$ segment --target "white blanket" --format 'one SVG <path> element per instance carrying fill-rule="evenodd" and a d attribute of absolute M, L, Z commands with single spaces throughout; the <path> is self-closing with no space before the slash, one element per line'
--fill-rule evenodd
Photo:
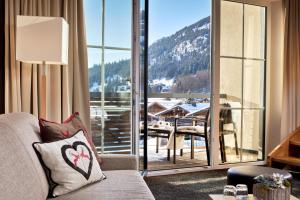
<path fill-rule="evenodd" d="M 199 134 L 200 135 L 204 133 L 204 126 L 182 126 L 177 128 L 178 131 L 183 131 L 190 132 L 192 131 Z M 180 134 L 176 135 L 176 150 L 179 149 L 183 149 L 184 147 L 184 136 L 183 134 Z M 174 128 L 170 136 L 167 146 L 168 149 L 174 149 Z"/>

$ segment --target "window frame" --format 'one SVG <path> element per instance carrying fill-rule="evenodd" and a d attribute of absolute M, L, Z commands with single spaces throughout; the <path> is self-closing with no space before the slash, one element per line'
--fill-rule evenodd
<path fill-rule="evenodd" d="M 139 123 L 140 93 L 139 72 L 140 64 L 139 55 L 140 51 L 139 47 L 140 27 L 139 21 L 140 7 L 140 0 L 132 0 L 132 44 L 131 48 L 126 48 L 110 46 L 104 46 L 104 37 L 102 39 L 102 45 L 97 45 L 87 44 L 87 48 L 94 48 L 102 50 L 102 54 L 100 66 L 103 70 L 104 62 L 104 50 L 122 50 L 131 51 L 132 55 L 131 63 L 132 93 L 132 108 L 136 110 L 136 112 L 132 112 L 131 128 L 132 134 L 132 144 L 131 148 L 133 154 L 139 155 Z M 220 12 L 221 0 L 212 0 L 211 38 L 211 122 L 213 125 L 211 128 L 212 138 L 210 147 L 219 145 L 219 115 L 220 107 L 219 103 L 220 97 L 220 61 L 221 57 L 220 52 Z M 269 117 L 267 114 L 269 103 L 269 97 L 268 93 L 269 89 L 270 54 L 270 17 L 270 2 L 266 0 L 225 0 L 229 1 L 258 6 L 262 6 L 266 8 L 265 21 L 266 19 L 265 30 L 265 34 L 264 83 L 264 106 L 263 117 L 264 115 L 263 124 L 263 161 L 256 161 L 246 162 L 246 164 L 252 163 L 253 164 L 266 164 L 266 139 L 267 135 L 266 133 L 268 128 L 265 124 L 269 121 Z M 220 165 L 219 160 L 219 148 L 211 148 L 210 150 L 211 162 L 209 167 L 197 167 L 182 169 L 179 170 L 183 172 L 204 170 L 208 168 L 213 169 L 226 168 L 229 166 L 241 165 L 243 163 L 237 163 Z M 144 156 L 144 170 L 147 171 L 147 160 Z M 178 172 L 178 170 L 163 170 L 167 173 Z M 105 16 L 105 6 L 102 6 L 102 15 Z M 102 34 L 104 35 L 104 22 L 102 22 Z M 102 0 L 100 1 L 104 2 L 107 0 Z M 105 20 L 103 16 L 102 21 Z"/>
<path fill-rule="evenodd" d="M 100 83 L 101 89 L 100 95 L 101 99 L 101 104 L 100 108 L 105 111 L 105 94 L 104 90 L 105 92 L 105 54 L 106 50 L 126 51 L 131 53 L 130 72 L 130 77 L 132 80 L 133 64 L 133 49 L 135 48 L 131 48 L 134 46 L 133 40 L 134 34 L 132 30 L 133 30 L 134 14 L 133 16 L 134 9 L 133 5 L 135 0 L 130 0 L 132 5 L 131 10 L 132 10 L 131 15 L 131 43 L 130 41 L 131 47 L 129 48 L 113 46 L 109 46 L 105 45 L 105 20 L 106 10 L 105 5 L 107 0 L 100 0 L 102 5 L 101 10 L 100 18 L 101 26 L 101 33 L 100 37 L 101 37 L 100 43 L 99 45 L 91 44 L 87 43 L 86 45 L 87 49 L 96 49 L 100 51 L 100 67 L 101 85 Z M 136 152 L 135 144 L 136 142 L 135 139 L 135 135 L 133 129 L 133 112 L 131 111 L 130 127 L 131 133 L 131 146 L 130 148 L 131 154 Z M 105 129 L 103 125 L 105 122 L 104 116 L 104 112 L 102 112 L 101 123 L 102 124 L 101 129 L 101 153 L 105 153 L 104 136 Z M 132 99 L 134 88 L 134 84 L 132 84 L 131 87 L 131 97 L 130 106 L 132 109 L 133 103 Z"/>
<path fill-rule="evenodd" d="M 257 5 L 252 4 L 241 1 L 225 0 L 220 1 L 225 1 L 243 4 L 242 5 L 243 9 L 242 30 L 242 52 L 241 56 L 232 56 L 220 55 L 220 60 L 223 58 L 228 59 L 241 60 L 241 70 L 242 75 L 241 82 L 241 108 L 228 108 L 231 110 L 237 110 L 241 111 L 241 121 L 240 119 L 241 129 L 240 148 L 243 148 L 244 122 L 244 111 L 253 111 L 253 110 L 257 111 L 262 112 L 262 122 L 261 120 L 262 126 L 262 138 L 258 138 L 262 140 L 262 160 L 252 161 L 243 161 L 243 154 L 240 150 L 240 161 L 236 163 L 248 162 L 247 163 L 251 162 L 264 161 L 265 159 L 265 148 L 266 150 L 265 143 L 265 135 L 266 129 L 265 131 L 266 115 L 266 87 L 267 59 L 267 16 L 268 10 L 267 6 Z M 265 13 L 265 17 L 264 22 L 265 20 L 264 35 L 264 54 L 263 58 L 246 57 L 245 54 L 245 7 L 248 5 L 252 6 L 256 6 L 264 8 Z M 245 67 L 245 61 L 256 61 L 263 62 L 263 101 L 261 106 L 255 107 L 251 107 L 245 106 L 244 91 L 245 79 L 245 75 L 244 71 Z M 225 107 L 221 109 L 226 109 Z"/>
<path fill-rule="evenodd" d="M 266 164 L 266 154 L 267 156 L 266 140 L 268 135 L 267 132 L 268 126 L 267 128 L 266 124 L 269 120 L 269 115 L 266 114 L 268 110 L 269 104 L 269 97 L 268 93 L 269 89 L 270 59 L 270 24 L 271 16 L 269 10 L 271 9 L 269 1 L 265 0 L 225 0 L 227 1 L 251 5 L 265 7 L 265 38 L 264 73 L 264 100 L 263 123 L 263 145 L 262 154 L 263 160 L 259 161 L 254 161 L 234 163 L 219 164 L 219 152 L 218 148 L 211 149 L 211 168 L 214 169 L 226 168 L 229 166 L 243 165 L 243 163 L 248 164 L 259 165 Z M 220 61 L 221 57 L 220 52 L 220 40 L 221 3 L 222 0 L 213 0 L 212 21 L 213 21 L 212 26 L 212 78 L 212 114 L 211 123 L 213 124 L 212 129 L 212 137 L 211 146 L 219 146 L 219 116 L 218 114 L 220 110 Z"/>

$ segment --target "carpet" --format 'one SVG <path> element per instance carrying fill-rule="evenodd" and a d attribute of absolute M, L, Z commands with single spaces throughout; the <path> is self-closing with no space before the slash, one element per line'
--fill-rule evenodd
<path fill-rule="evenodd" d="M 207 200 L 209 194 L 220 194 L 223 192 L 223 188 L 226 183 L 227 178 L 226 175 L 227 170 L 214 170 L 212 171 L 207 171 L 191 173 L 164 176 L 154 177 L 145 177 L 145 180 L 150 189 L 157 200 L 190 200 L 197 199 L 202 200 Z M 292 194 L 299 198 L 300 198 L 300 178 L 294 178 L 293 189 Z"/>

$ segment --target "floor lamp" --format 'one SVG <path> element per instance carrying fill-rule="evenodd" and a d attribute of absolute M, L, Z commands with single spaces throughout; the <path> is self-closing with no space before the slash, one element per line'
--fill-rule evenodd
<path fill-rule="evenodd" d="M 41 69 L 42 73 L 41 81 L 39 85 L 41 93 L 39 95 L 40 101 L 39 103 L 40 117 L 46 118 L 46 69 L 47 65 L 68 65 L 68 34 L 69 30 L 67 22 L 63 18 L 59 17 L 51 17 L 29 16 L 17 16 L 16 43 L 16 60 L 22 62 L 36 64 L 40 64 Z"/>

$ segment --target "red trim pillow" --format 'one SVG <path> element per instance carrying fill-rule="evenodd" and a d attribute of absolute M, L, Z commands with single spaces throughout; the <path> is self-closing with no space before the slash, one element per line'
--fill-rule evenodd
<path fill-rule="evenodd" d="M 39 121 L 40 128 L 41 138 L 43 142 L 52 142 L 60 140 L 69 138 L 75 135 L 79 130 L 83 130 L 84 134 L 88 141 L 92 149 L 96 156 L 97 160 L 100 164 L 102 164 L 102 160 L 98 154 L 94 144 L 91 137 L 88 133 L 82 121 L 79 116 L 79 112 L 75 112 L 62 123 L 53 122 L 40 118 Z"/>

